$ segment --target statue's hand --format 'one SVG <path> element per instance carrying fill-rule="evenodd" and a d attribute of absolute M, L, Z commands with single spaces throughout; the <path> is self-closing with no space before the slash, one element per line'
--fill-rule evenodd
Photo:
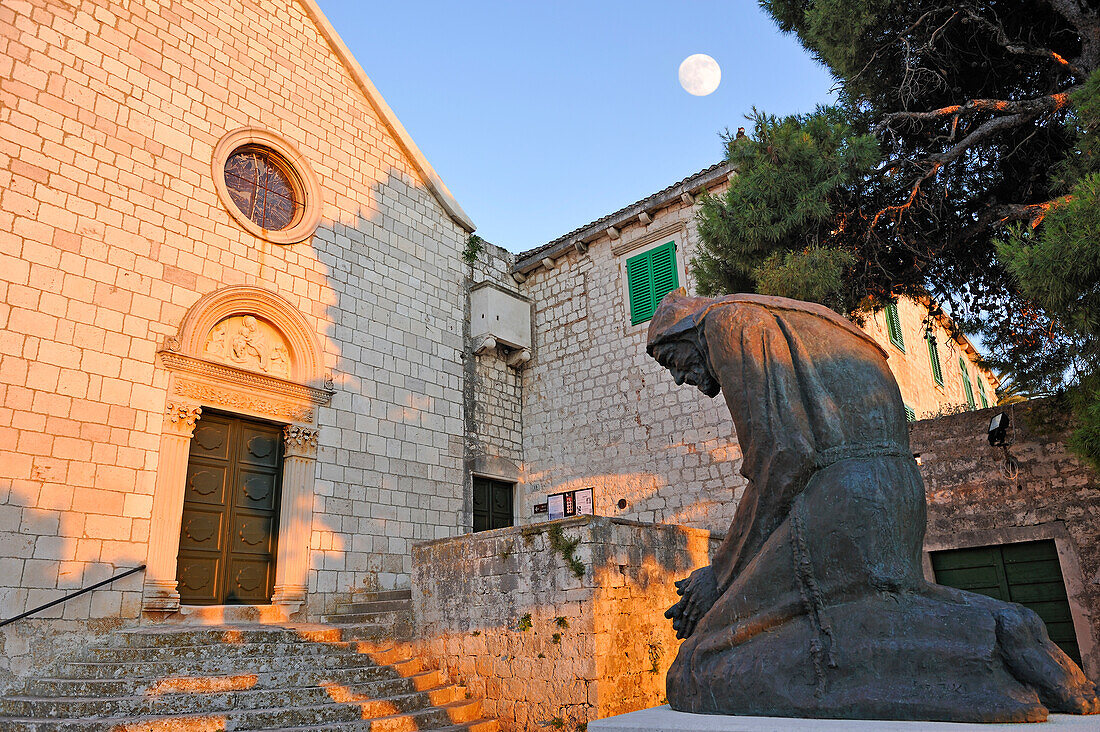
<path fill-rule="evenodd" d="M 682 598 L 665 612 L 665 617 L 671 619 L 677 638 L 687 638 L 692 634 L 698 622 L 718 599 L 717 581 L 712 568 L 708 566 L 696 570 L 687 578 L 675 582 L 677 592 Z"/>

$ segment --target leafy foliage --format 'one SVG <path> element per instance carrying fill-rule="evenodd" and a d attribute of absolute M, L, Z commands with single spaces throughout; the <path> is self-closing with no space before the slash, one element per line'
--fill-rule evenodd
<path fill-rule="evenodd" d="M 551 549 L 561 556 L 577 579 L 583 578 L 586 572 L 586 566 L 574 554 L 580 542 L 580 537 L 567 538 L 560 525 L 553 525 L 547 532 Z"/>
<path fill-rule="evenodd" d="M 463 261 L 470 265 L 476 262 L 478 257 L 483 250 L 485 242 L 478 234 L 470 234 L 466 242 L 462 255 Z"/>
<path fill-rule="evenodd" d="M 1100 459 L 1100 377 L 1095 375 L 1097 330 L 1096 242 L 1100 241 L 1096 174 L 1100 174 L 1100 3 L 1065 0 L 955 0 L 758 0 L 783 31 L 790 32 L 837 77 L 841 103 L 806 116 L 778 119 L 753 111 L 754 133 L 749 139 L 726 140 L 728 157 L 741 174 L 723 197 L 706 199 L 698 217 L 703 249 L 693 266 L 701 290 L 710 294 L 748 289 L 811 299 L 852 314 L 905 295 L 926 293 L 945 305 L 961 328 L 980 334 L 992 351 L 991 366 L 1011 368 L 1018 390 L 1034 393 L 1070 389 L 1081 426 L 1076 445 Z"/>
<path fill-rule="evenodd" d="M 702 245 L 692 265 L 702 293 L 709 294 L 750 290 L 852 306 L 845 294 L 841 272 L 854 265 L 855 255 L 833 248 L 841 232 L 837 225 L 838 212 L 853 205 L 853 199 L 860 191 L 860 184 L 879 157 L 878 145 L 870 135 L 857 133 L 840 108 L 822 108 L 810 115 L 777 118 L 754 111 L 754 135 L 741 139 L 725 135 L 728 158 L 740 171 L 723 195 L 703 197 L 698 219 Z"/>

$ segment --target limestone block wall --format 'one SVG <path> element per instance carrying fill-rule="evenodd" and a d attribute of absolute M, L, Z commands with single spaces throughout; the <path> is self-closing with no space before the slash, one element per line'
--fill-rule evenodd
<path fill-rule="evenodd" d="M 484 699 L 486 714 L 499 719 L 506 731 L 555 729 L 578 730 L 588 721 L 664 703 L 664 676 L 680 644 L 662 612 L 677 600 L 672 582 L 706 563 L 718 540 L 704 531 L 669 525 L 657 526 L 597 517 L 580 517 L 540 525 L 503 529 L 418 544 L 414 548 L 413 603 L 421 651 L 439 661 L 475 695 Z M 552 534 L 576 543 L 573 554 L 584 574 L 578 578 L 552 539 Z"/>
<path fill-rule="evenodd" d="M 695 292 L 689 263 L 699 244 L 694 206 L 676 196 L 671 204 L 647 213 L 648 224 L 638 219 L 603 221 L 600 226 L 614 225 L 614 231 L 592 238 L 583 254 L 570 247 L 558 255 L 553 268 L 539 267 L 529 272 L 523 289 L 535 303 L 535 349 L 523 381 L 523 475 L 518 517 L 523 523 L 538 520 L 531 508 L 548 494 L 593 486 L 596 514 L 647 521 L 676 523 L 726 532 L 745 482 L 739 472 L 741 452 L 723 397 L 708 399 L 691 386 L 676 387 L 670 375 L 644 353 L 649 322 L 631 326 L 625 272 L 626 259 L 651 247 L 675 239 L 680 284 Z M 966 407 L 958 363 L 963 346 L 951 339 L 939 321 L 933 327 L 938 339 L 945 386 L 935 386 L 922 326 L 928 310 L 915 301 L 903 300 L 898 304 L 906 350 L 890 344 L 883 311 L 868 315 L 864 328 L 890 355 L 888 361 L 906 401 L 920 417 Z M 992 399 L 994 378 L 973 363 L 968 367 L 975 390 L 980 377 Z M 713 193 L 720 193 L 727 184 L 719 174 L 705 186 Z"/>
<path fill-rule="evenodd" d="M 498 349 L 480 355 L 474 354 L 478 344 L 468 340 L 466 353 L 467 397 L 467 459 L 469 472 L 511 481 L 518 479 L 522 458 L 522 390 L 524 365 L 508 366 L 505 353 Z M 521 297 L 527 297 L 511 274 L 514 257 L 509 251 L 483 241 L 483 248 L 469 270 L 470 286 L 490 282 Z"/>
<path fill-rule="evenodd" d="M 408 585 L 413 541 L 457 534 L 462 529 L 463 381 L 461 356 L 465 272 L 459 256 L 466 234 L 443 207 L 299 2 L 293 0 L 125 2 L 97 0 L 79 3 L 5 2 L 0 9 L 0 617 L 8 617 L 145 561 L 150 537 L 162 528 L 150 524 L 169 377 L 156 355 L 199 298 L 232 284 L 259 287 L 291 302 L 317 335 L 335 395 L 314 415 L 319 432 L 309 549 L 308 611 L 316 614 L 352 588 Z M 273 245 L 236 224 L 215 192 L 211 169 L 214 147 L 227 132 L 241 127 L 269 129 L 296 146 L 321 183 L 322 222 L 312 238 L 299 244 Z M 62 645 L 54 634 L 93 631 L 139 618 L 140 576 L 3 629 L 0 683 L 32 670 Z"/>
<path fill-rule="evenodd" d="M 928 498 L 928 526 L 925 549 L 935 550 L 1049 539 L 1055 540 L 1086 674 L 1094 681 L 1100 680 L 1100 475 L 1066 449 L 1071 424 L 1054 401 L 1034 401 L 1005 407 L 975 411 L 914 423 L 910 434 L 913 451 L 919 455 Z M 991 416 L 1002 410 L 1011 415 L 1013 444 L 1006 451 L 1019 462 L 1017 475 L 1005 470 L 1005 450 L 989 446 L 986 434 Z"/>
<path fill-rule="evenodd" d="M 928 309 L 923 303 L 910 299 L 900 299 L 897 304 L 904 351 L 889 340 L 885 309 L 868 314 L 862 327 L 888 354 L 888 363 L 901 391 L 903 400 L 914 412 L 918 419 L 929 418 L 954 411 L 963 411 L 969 408 L 959 364 L 960 357 L 967 361 L 967 376 L 970 380 L 976 407 L 981 408 L 979 389 L 983 387 L 989 404 L 995 403 L 997 381 L 989 371 L 975 362 L 973 347 L 961 339 L 957 339 L 950 334 L 941 319 L 937 318 L 931 322 L 930 328 L 935 337 L 943 384 L 937 384 L 933 377 L 928 345 L 925 338 Z"/>
<path fill-rule="evenodd" d="M 557 260 L 556 269 L 531 272 L 524 287 L 534 303 L 535 354 L 524 373 L 524 464 L 522 500 L 517 502 L 520 521 L 538 520 L 531 508 L 549 493 L 593 486 L 596 514 L 650 522 L 663 522 L 726 531 L 745 480 L 739 475 L 740 455 L 731 418 L 722 398 L 709 399 L 691 387 L 676 388 L 670 376 L 644 353 L 648 324 L 630 325 L 629 306 L 624 290 L 624 257 L 611 254 L 612 241 L 606 236 L 590 244 L 586 254 L 571 253 Z M 655 214 L 649 226 L 636 225 L 621 231 L 622 242 L 664 230 L 670 232 L 661 242 L 677 238 L 677 263 L 684 263 L 695 245 L 696 234 L 691 206 L 674 206 Z"/>

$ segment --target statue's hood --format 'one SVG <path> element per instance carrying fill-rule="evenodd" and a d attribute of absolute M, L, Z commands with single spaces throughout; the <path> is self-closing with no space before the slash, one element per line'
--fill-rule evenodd
<path fill-rule="evenodd" d="M 750 303 L 776 310 L 802 311 L 827 320 L 870 343 L 887 359 L 890 355 L 867 334 L 848 320 L 822 305 L 783 297 L 740 293 L 714 298 L 687 295 L 686 289 L 682 287 L 668 293 L 659 304 L 650 323 L 648 334 L 647 353 L 652 356 L 654 347 L 661 343 L 682 338 L 691 331 L 699 327 L 710 310 L 727 304 Z"/>

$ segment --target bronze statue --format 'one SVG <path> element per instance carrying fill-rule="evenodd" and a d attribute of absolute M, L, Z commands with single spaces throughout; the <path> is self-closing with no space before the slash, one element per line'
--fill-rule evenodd
<path fill-rule="evenodd" d="M 667 677 L 667 696 L 672 709 L 693 713 L 974 722 L 1042 721 L 1050 711 L 1087 714 L 1100 712 L 1100 702 L 1085 675 L 1049 638 L 1039 617 L 1022 606 L 926 582 L 920 564 L 926 516 L 924 484 L 910 452 L 902 399 L 881 347 L 847 320 L 823 306 L 777 297 L 734 295 L 716 299 L 687 296 L 682 288 L 663 298 L 650 324 L 647 352 L 672 372 L 677 384 L 688 382 L 712 397 L 723 391 L 743 453 L 742 473 L 749 481 L 729 531 L 711 564 L 676 584 L 682 599 L 666 613 L 684 641 Z"/>

